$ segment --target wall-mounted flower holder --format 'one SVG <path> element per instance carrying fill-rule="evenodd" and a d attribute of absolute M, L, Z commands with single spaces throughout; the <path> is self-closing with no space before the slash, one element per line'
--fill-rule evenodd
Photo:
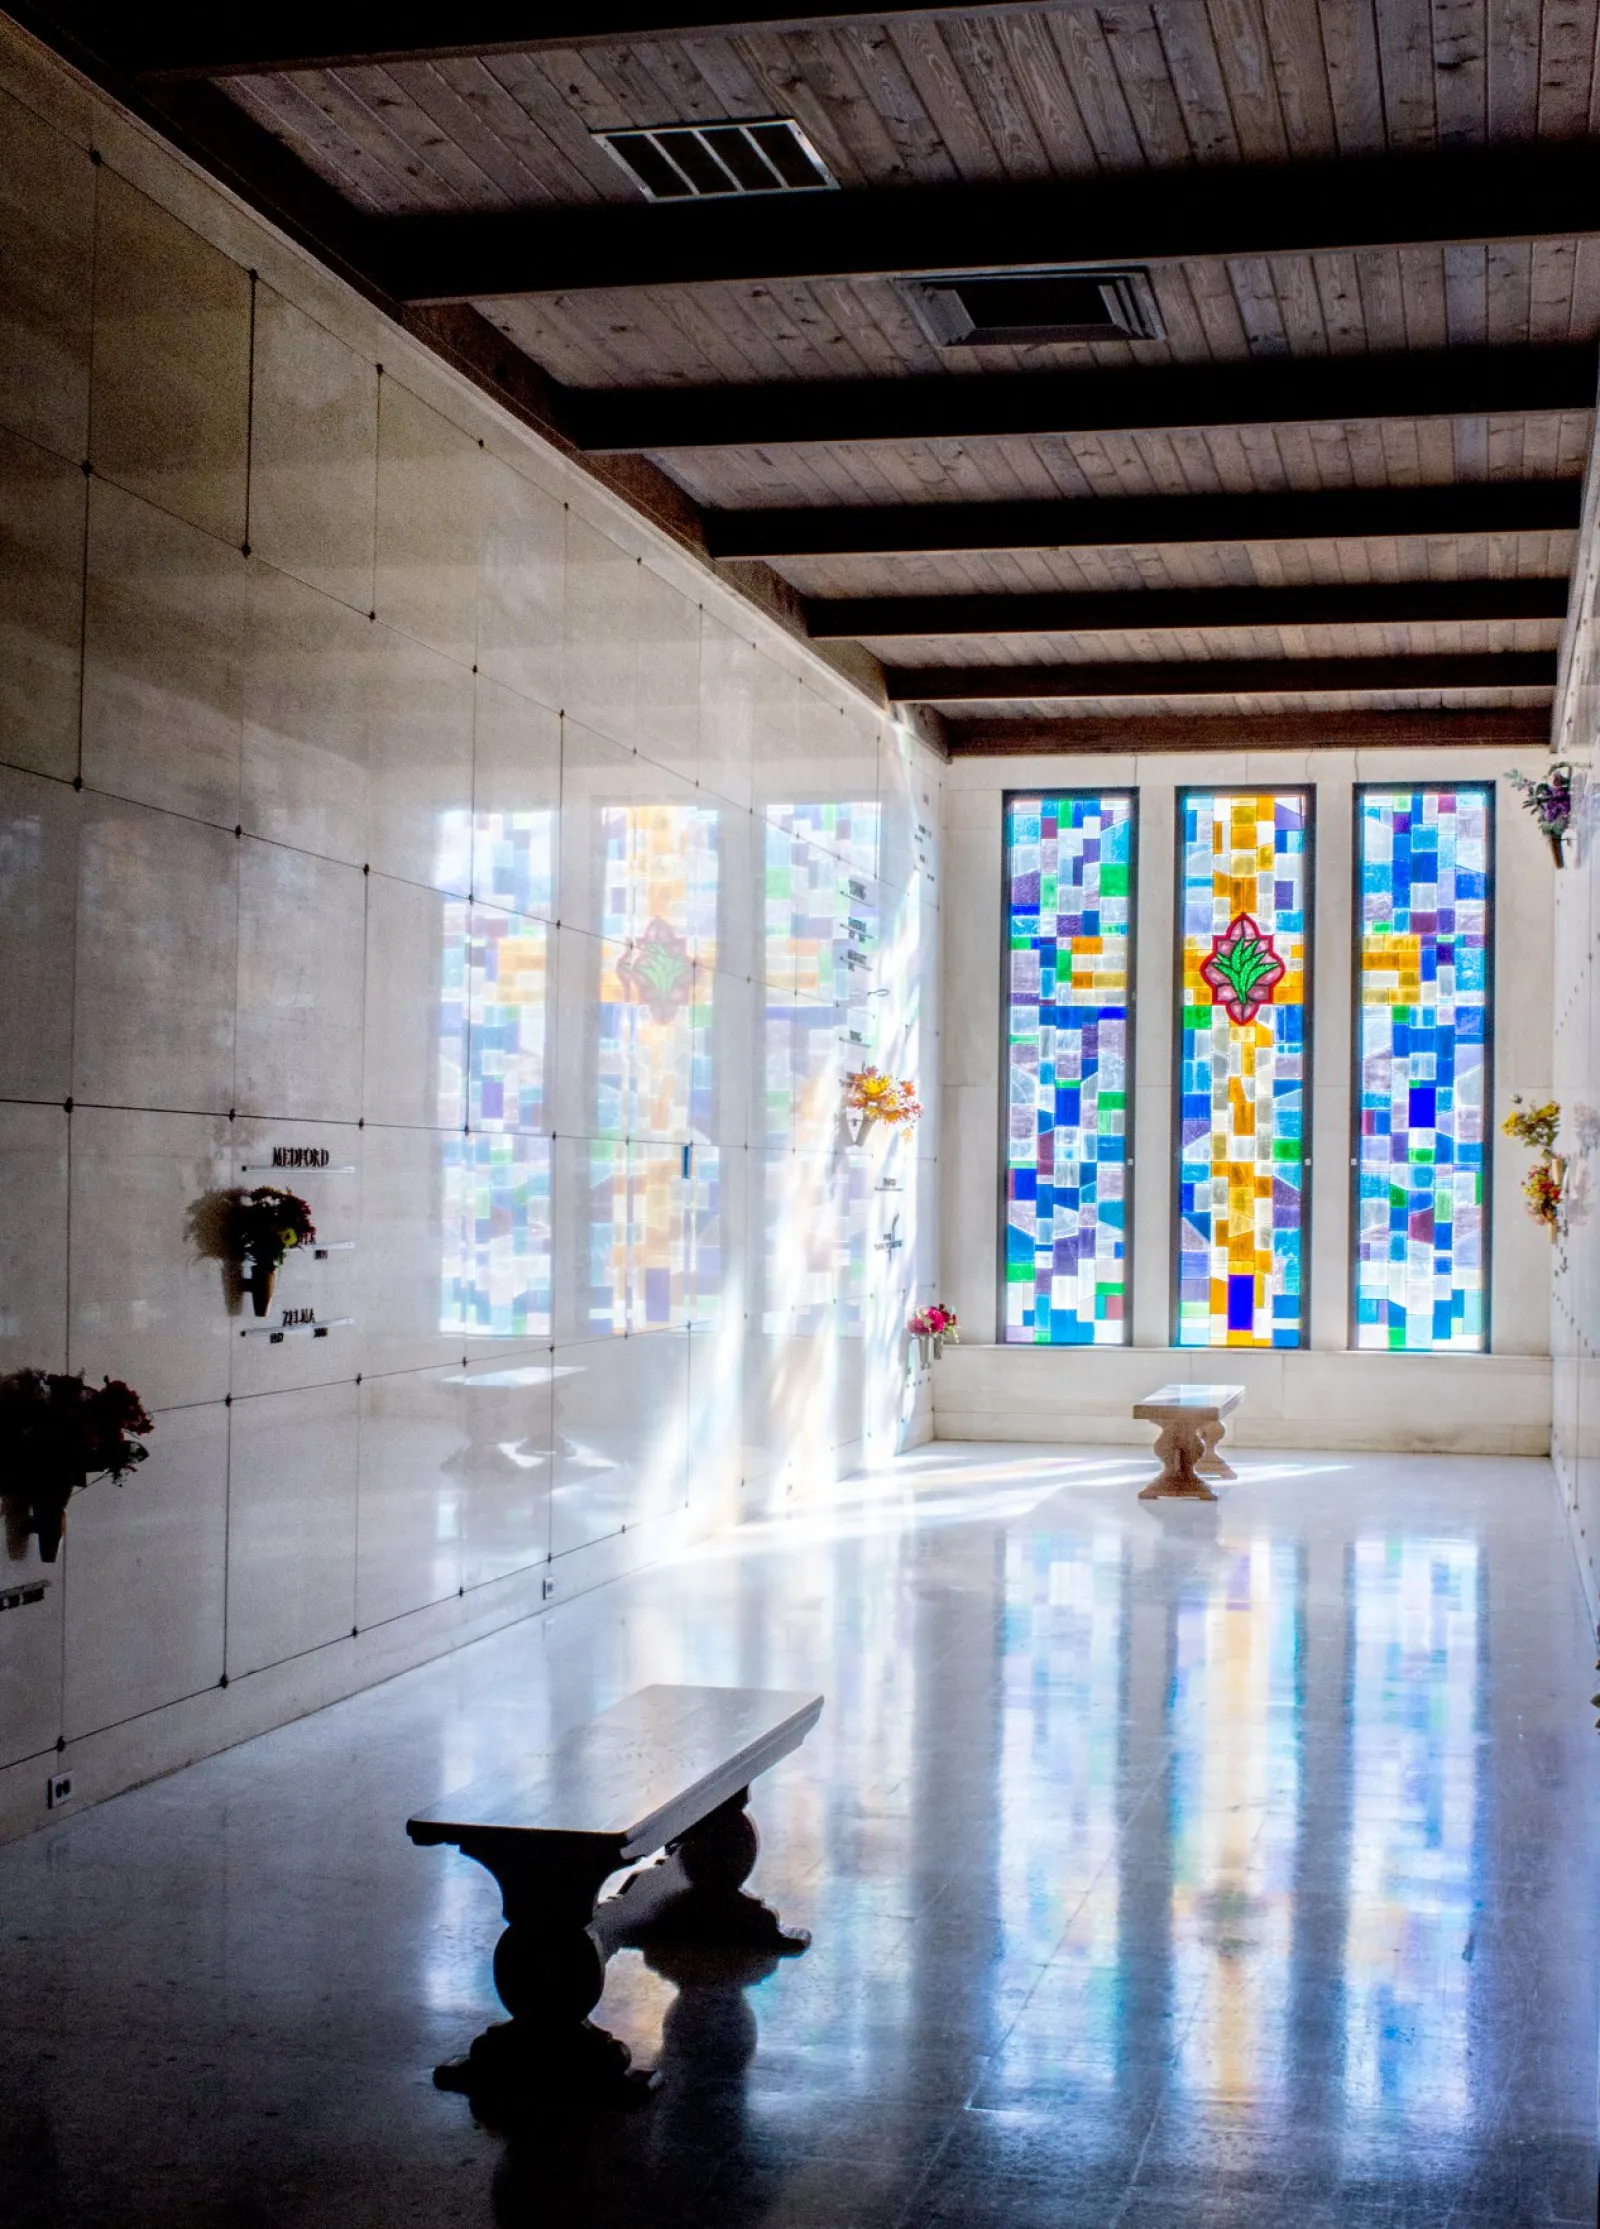
<path fill-rule="evenodd" d="M 273 1300 L 278 1270 L 288 1253 L 316 1246 L 316 1232 L 308 1202 L 278 1186 L 259 1186 L 249 1191 L 239 1190 L 227 1195 L 223 1207 L 223 1244 L 258 1319 L 267 1316 Z"/>
<path fill-rule="evenodd" d="M 1537 780 L 1517 772 L 1509 772 L 1505 778 L 1511 786 L 1522 793 L 1524 806 L 1534 817 L 1550 848 L 1555 867 L 1560 870 L 1565 864 L 1564 846 L 1574 811 L 1573 768 L 1569 761 L 1552 762 L 1545 776 Z"/>
<path fill-rule="evenodd" d="M 1503 1133 L 1536 1150 L 1539 1156 L 1524 1179 L 1524 1194 L 1531 1216 L 1544 1227 L 1553 1246 L 1564 1227 L 1564 1199 L 1568 1164 L 1567 1157 L 1555 1151 L 1560 1119 L 1560 1103 L 1548 1102 L 1533 1108 L 1524 1107 L 1520 1095 L 1513 1096 L 1512 1109 L 1502 1124 Z"/>
<path fill-rule="evenodd" d="M 149 1454 L 137 1436 L 154 1429 L 138 1395 L 122 1381 L 104 1380 L 99 1387 L 89 1387 L 82 1373 L 65 1374 L 23 1369 L 0 1378 L 0 1491 L 9 1554 L 19 1560 L 30 1536 L 36 1536 L 42 1562 L 57 1560 L 70 1496 L 102 1477 L 119 1482 Z"/>

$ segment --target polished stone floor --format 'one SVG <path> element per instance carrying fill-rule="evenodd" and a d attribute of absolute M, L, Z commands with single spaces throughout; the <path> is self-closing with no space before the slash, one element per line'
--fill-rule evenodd
<path fill-rule="evenodd" d="M 10 2228 L 388 2229 L 658 2222 L 676 2229 L 1029 2229 L 1324 2228 L 1332 2223 L 1461 2229 L 1596 2220 L 1596 2039 L 1600 2024 L 1600 1749 L 1591 1726 L 1592 1646 L 1547 1466 L 1529 1462 L 1254 1455 L 1215 1510 L 1134 1499 L 1148 1464 L 1119 1455 L 937 1446 L 794 1517 L 744 1531 L 0 1852 L 0 2219 Z M 797 1962 L 660 1971 L 620 1954 L 598 2014 L 667 2078 L 642 2108 L 486 2132 L 429 2075 L 496 2012 L 487 1960 L 499 1927 L 490 1879 L 455 1853 L 410 1846 L 404 1816 L 650 1679 L 823 1687 L 822 1726 L 757 1792 L 765 1846 L 754 1885 L 816 1941 Z"/>

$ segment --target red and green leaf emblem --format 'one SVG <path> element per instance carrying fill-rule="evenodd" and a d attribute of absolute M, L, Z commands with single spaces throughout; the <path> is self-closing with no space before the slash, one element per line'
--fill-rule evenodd
<path fill-rule="evenodd" d="M 659 917 L 652 920 L 618 966 L 617 975 L 634 1001 L 646 1007 L 654 1021 L 666 1021 L 687 1003 L 692 979 L 692 966 L 684 939 Z"/>
<path fill-rule="evenodd" d="M 1200 966 L 1200 975 L 1211 990 L 1214 1004 L 1222 1005 L 1232 1022 L 1242 1025 L 1252 1021 L 1262 1005 L 1271 1001 L 1274 989 L 1286 973 L 1285 963 L 1276 953 L 1271 935 L 1264 933 L 1250 914 L 1237 915 L 1224 933 L 1214 938 L 1211 956 Z"/>

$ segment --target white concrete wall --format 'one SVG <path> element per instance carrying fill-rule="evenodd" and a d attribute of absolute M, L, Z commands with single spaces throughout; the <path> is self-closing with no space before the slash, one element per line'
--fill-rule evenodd
<path fill-rule="evenodd" d="M 811 654 L 138 127 L 8 29 L 0 51 L 0 1363 L 126 1376 L 157 1414 L 150 1461 L 129 1484 L 80 1496 L 45 1601 L 0 1612 L 0 1832 L 36 1822 L 58 1755 L 83 1801 L 227 1743 L 484 1630 L 928 1432 L 928 1387 L 906 1376 L 903 1318 L 936 1288 L 938 764 Z M 278 1145 L 328 1147 L 332 1173 L 293 1179 L 342 1253 L 285 1267 L 278 1301 L 353 1320 L 321 1340 L 252 1338 L 188 1226 L 196 1202 L 241 1180 Z M 914 1144 L 847 1149 L 839 1121 L 841 1075 L 869 1052 L 925 1083 L 933 1108 Z M 658 1020 L 615 974 L 692 854 L 705 903 L 678 919 L 694 993 Z M 499 1328 L 465 1319 L 446 1288 L 460 1274 L 497 1284 Z M 485 1160 L 515 1171 L 492 1242 L 480 1225 Z M 605 845 L 631 809 L 643 848 L 620 867 Z M 0 1564 L 0 1587 L 40 1573 L 33 1548 Z M 525 1089 L 497 1111 L 489 1089 L 509 1063 Z M 526 856 L 496 855 L 514 815 Z M 810 807 L 851 806 L 850 831 Z"/>
<path fill-rule="evenodd" d="M 1548 1244 L 1523 1211 L 1519 1187 L 1527 1155 L 1498 1135 L 1498 1115 L 1514 1092 L 1544 1097 L 1550 1081 L 1552 876 L 1547 849 L 1503 779 L 1497 791 L 1497 947 L 1491 1357 L 1477 1358 L 1348 1353 L 1353 788 L 1364 781 L 1501 778 L 1511 766 L 1543 768 L 1544 756 L 1479 750 L 1450 753 L 1394 750 L 957 759 L 946 778 L 943 1292 L 962 1320 L 962 1343 L 937 1365 L 935 1419 L 939 1437 L 1149 1442 L 1127 1413 L 1132 1401 L 1167 1378 L 1221 1375 L 1250 1387 L 1233 1431 L 1244 1444 L 1541 1453 L 1549 1448 Z M 1171 1348 L 1170 1252 L 1175 1180 L 1172 1137 L 1174 832 L 1178 789 L 1199 785 L 1312 785 L 1316 796 L 1310 1187 L 1312 1224 L 1306 1350 L 1181 1352 Z M 1133 1136 L 1131 1347 L 1042 1349 L 996 1345 L 1002 1216 L 1002 794 L 1050 786 L 1138 788 L 1140 804 Z"/>

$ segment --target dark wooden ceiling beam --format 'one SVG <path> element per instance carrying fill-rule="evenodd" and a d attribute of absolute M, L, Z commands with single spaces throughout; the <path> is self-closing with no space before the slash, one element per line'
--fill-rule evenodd
<path fill-rule="evenodd" d="M 769 383 L 673 389 L 573 390 L 570 406 L 574 439 L 589 454 L 657 454 L 678 450 L 1018 437 L 1057 437 L 1108 431 L 1126 433 L 1329 422 L 1406 421 L 1590 410 L 1595 402 L 1597 355 L 1593 342 L 1537 348 L 1490 346 L 1386 355 L 1225 364 L 1195 363 L 1117 370 Z"/>
<path fill-rule="evenodd" d="M 951 756 L 1023 754 L 1147 753 L 1330 748 L 1546 748 L 1550 741 L 1551 715 L 1547 707 L 1485 709 L 1457 708 L 1404 711 L 1253 713 L 1246 716 L 1169 713 L 1156 717 L 1006 717 L 945 720 L 944 739 Z"/>
<path fill-rule="evenodd" d="M 104 8 L 79 12 L 104 16 L 108 33 L 117 35 L 127 64 L 149 82 L 173 82 L 503 53 L 537 53 L 619 43 L 778 31 L 810 31 L 864 22 L 1027 14 L 1062 5 L 1064 0 L 882 0 L 870 6 L 805 8 L 788 1 L 737 0 L 734 10 L 719 9 L 713 0 L 603 0 L 596 6 L 533 6 L 529 0 L 473 0 L 465 6 L 382 7 L 368 3 L 309 6 L 300 2 L 262 11 L 224 11 L 193 5 L 145 6 L 117 18 Z M 1065 4 L 1091 5 L 1093 0 L 1065 0 Z"/>
<path fill-rule="evenodd" d="M 706 514 L 707 547 L 721 560 L 946 553 L 1435 536 L 1573 530 L 1579 523 L 1582 484 L 1574 478 L 1369 489 L 1173 497 L 1089 498 L 1058 502 L 970 503 L 724 510 Z"/>
<path fill-rule="evenodd" d="M 1321 585 L 1283 589 L 1238 588 L 966 595 L 812 598 L 804 604 L 809 633 L 818 641 L 895 638 L 992 637 L 1045 634 L 1115 634 L 1226 628 L 1251 629 L 1563 620 L 1567 612 L 1568 585 L 1564 576 L 1526 579 L 1431 580 Z"/>
<path fill-rule="evenodd" d="M 934 703 L 1104 699 L 1110 697 L 1227 696 L 1554 687 L 1557 671 L 1556 650 L 1528 652 L 1176 661 L 1149 660 L 1036 665 L 888 668 L 884 680 L 891 700 Z"/>
<path fill-rule="evenodd" d="M 1278 165 L 1225 165 L 1001 184 L 873 189 L 563 210 L 538 209 L 393 217 L 376 226 L 390 291 L 409 300 L 505 299 L 551 292 L 791 279 L 860 279 L 1010 271 L 1099 263 L 1139 264 L 1426 245 L 1564 240 L 1600 231 L 1600 154 L 1591 140 L 1412 156 Z"/>

